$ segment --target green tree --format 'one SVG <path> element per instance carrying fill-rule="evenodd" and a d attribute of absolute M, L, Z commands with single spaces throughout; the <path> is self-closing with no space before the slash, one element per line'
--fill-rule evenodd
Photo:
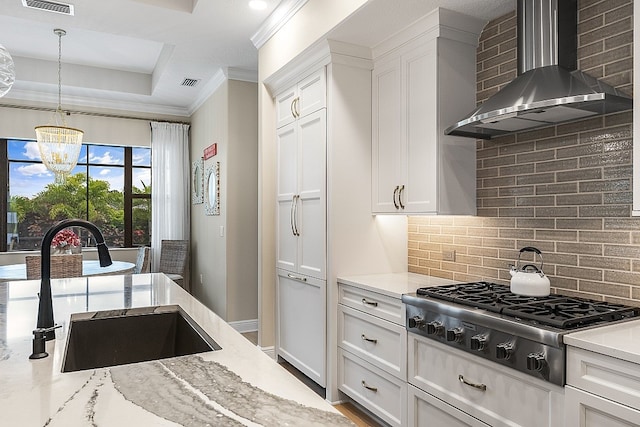
<path fill-rule="evenodd" d="M 52 183 L 32 198 L 17 196 L 11 198 L 10 209 L 17 213 L 19 223 L 18 232 L 21 238 L 27 237 L 28 245 L 19 249 L 34 249 L 34 239 L 41 238 L 46 230 L 60 220 L 70 218 L 83 218 L 95 223 L 101 230 L 109 246 L 124 246 L 124 196 L 122 192 L 115 190 L 111 190 L 108 182 L 89 177 L 88 182 L 86 173 L 79 173 L 68 177 L 65 183 L 61 184 Z M 135 223 L 147 228 L 141 231 L 148 237 L 148 225 L 150 217 L 150 209 L 135 209 Z M 133 188 L 134 193 L 148 194 L 151 189 L 143 185 L 143 189 Z M 87 235 L 82 239 L 85 244 Z"/>

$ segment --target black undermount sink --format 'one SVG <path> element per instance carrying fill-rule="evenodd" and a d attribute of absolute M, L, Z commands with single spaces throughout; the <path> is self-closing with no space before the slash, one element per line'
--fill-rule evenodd
<path fill-rule="evenodd" d="M 71 314 L 62 372 L 68 372 L 154 360 L 205 352 L 222 349 L 219 345 L 204 332 L 178 305 L 172 306 L 149 307 L 88 313 Z"/>

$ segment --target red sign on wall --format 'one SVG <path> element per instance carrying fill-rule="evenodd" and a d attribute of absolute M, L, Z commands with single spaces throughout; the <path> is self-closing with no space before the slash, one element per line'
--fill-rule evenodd
<path fill-rule="evenodd" d="M 205 148 L 203 154 L 204 159 L 206 160 L 216 155 L 217 155 L 217 143 L 215 143 Z"/>

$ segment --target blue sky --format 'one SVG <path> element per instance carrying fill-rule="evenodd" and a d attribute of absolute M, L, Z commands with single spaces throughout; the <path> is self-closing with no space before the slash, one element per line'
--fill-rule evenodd
<path fill-rule="evenodd" d="M 115 146 L 93 145 L 83 145 L 78 161 L 81 165 L 75 167 L 73 173 L 86 172 L 87 155 L 89 155 L 89 164 L 98 164 L 102 166 L 89 166 L 90 176 L 109 182 L 110 188 L 122 191 L 124 180 L 123 169 L 119 167 L 109 167 L 109 165 L 124 165 L 124 148 Z M 54 181 L 54 175 L 42 164 L 10 163 L 9 175 L 11 196 L 19 196 L 32 197 Z M 8 152 L 9 160 L 41 160 L 36 141 L 8 140 Z M 133 164 L 144 166 L 150 164 L 150 148 L 133 148 Z M 141 187 L 141 180 L 146 185 L 151 184 L 150 169 L 134 169 L 133 186 Z"/>

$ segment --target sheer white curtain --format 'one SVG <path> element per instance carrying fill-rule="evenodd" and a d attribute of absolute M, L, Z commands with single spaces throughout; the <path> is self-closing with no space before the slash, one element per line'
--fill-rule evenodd
<path fill-rule="evenodd" d="M 189 240 L 190 228 L 190 174 L 189 151 L 189 125 L 163 122 L 151 122 L 152 176 L 152 198 L 151 249 L 152 271 L 158 271 L 160 256 L 161 239 Z"/>

